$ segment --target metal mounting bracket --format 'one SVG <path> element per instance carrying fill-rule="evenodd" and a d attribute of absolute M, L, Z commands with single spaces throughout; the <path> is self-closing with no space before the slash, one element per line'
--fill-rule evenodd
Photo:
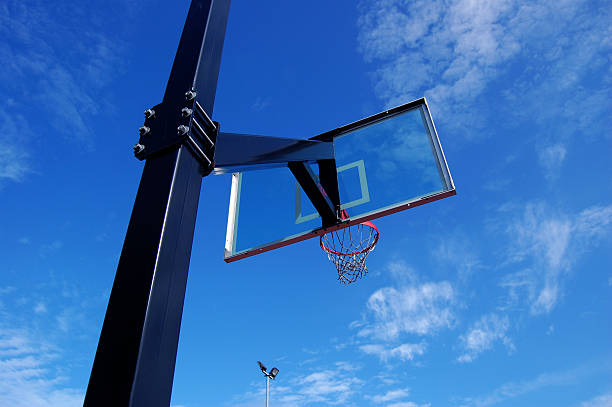
<path fill-rule="evenodd" d="M 143 160 L 159 153 L 185 144 L 202 165 L 202 175 L 207 175 L 214 169 L 214 156 L 217 137 L 219 130 L 219 124 L 211 120 L 198 101 L 195 92 L 191 90 L 185 93 L 185 102 L 179 109 L 175 107 L 171 108 L 163 102 L 145 111 L 145 121 L 144 126 L 140 128 L 140 139 L 134 150 L 136 158 Z"/>

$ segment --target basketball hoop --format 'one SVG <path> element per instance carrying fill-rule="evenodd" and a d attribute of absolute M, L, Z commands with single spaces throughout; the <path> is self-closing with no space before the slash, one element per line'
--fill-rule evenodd
<path fill-rule="evenodd" d="M 368 255 L 375 247 L 378 241 L 379 236 L 379 232 L 376 226 L 372 223 L 368 221 L 362 223 L 338 230 L 326 233 L 320 237 L 320 246 L 326 252 L 329 259 L 336 267 L 338 274 L 338 280 L 343 284 L 347 285 L 365 276 L 367 272 L 366 259 Z"/>

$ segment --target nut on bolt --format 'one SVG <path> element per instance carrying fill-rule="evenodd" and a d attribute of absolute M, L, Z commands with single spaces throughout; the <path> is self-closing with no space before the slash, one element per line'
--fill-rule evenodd
<path fill-rule="evenodd" d="M 155 115 L 155 111 L 152 109 L 146 109 L 144 113 L 146 119 L 149 119 L 154 117 Z"/>
<path fill-rule="evenodd" d="M 150 133 L 150 128 L 146 126 L 142 126 L 139 128 L 139 132 L 140 136 L 144 136 Z"/>
<path fill-rule="evenodd" d="M 137 154 L 141 152 L 145 149 L 145 146 L 139 143 L 135 145 L 134 144 L 133 149 L 135 154 Z"/>
<path fill-rule="evenodd" d="M 191 117 L 193 110 L 186 107 L 184 107 L 181 111 L 183 119 L 184 118 Z"/>
<path fill-rule="evenodd" d="M 179 136 L 182 136 L 187 134 L 190 128 L 184 125 L 179 125 L 177 129 L 177 132 Z"/>
<path fill-rule="evenodd" d="M 189 101 L 193 100 L 196 96 L 198 94 L 194 91 L 190 90 L 185 93 L 186 100 Z"/>

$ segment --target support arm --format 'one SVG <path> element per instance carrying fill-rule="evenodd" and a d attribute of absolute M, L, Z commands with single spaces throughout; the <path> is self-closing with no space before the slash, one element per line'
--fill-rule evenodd
<path fill-rule="evenodd" d="M 217 137 L 217 144 L 214 157 L 215 165 L 215 173 L 219 174 L 241 170 L 251 167 L 257 169 L 263 164 L 278 164 L 283 166 L 292 161 L 310 161 L 334 159 L 333 141 L 325 141 L 307 140 L 229 133 L 220 132 Z"/>

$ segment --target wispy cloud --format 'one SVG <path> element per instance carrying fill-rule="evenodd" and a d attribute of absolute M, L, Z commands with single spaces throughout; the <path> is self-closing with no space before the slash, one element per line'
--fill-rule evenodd
<path fill-rule="evenodd" d="M 546 71 L 551 62 L 558 62 L 567 57 L 563 50 L 578 43 L 565 41 L 569 26 L 573 36 L 577 31 L 587 35 L 579 42 L 584 60 L 579 62 L 582 68 L 610 49 L 611 43 L 600 40 L 608 29 L 604 18 L 592 18 L 593 7 L 585 7 L 587 2 L 583 0 L 565 0 L 560 4 L 550 5 L 539 2 L 511 0 L 482 3 L 467 0 L 435 1 L 416 0 L 408 3 L 398 0 L 379 1 L 361 1 L 361 9 L 359 45 L 366 60 L 379 62 L 383 66 L 376 71 L 377 89 L 381 97 L 393 103 L 417 97 L 424 93 L 436 100 L 437 104 L 448 105 L 459 103 L 462 108 L 480 94 L 486 86 L 503 74 L 512 60 L 527 63 L 521 68 L 537 80 L 536 72 Z M 567 85 L 581 81 L 584 72 L 577 72 L 573 64 L 563 71 L 566 79 L 558 78 Z M 522 60 L 535 51 L 543 51 L 546 64 L 538 59 Z M 556 49 L 549 49 L 551 41 L 558 45 Z M 554 64 L 554 69 L 560 69 L 562 64 Z"/>
<path fill-rule="evenodd" d="M 575 369 L 542 374 L 530 380 L 509 382 L 495 389 L 489 393 L 474 397 L 470 397 L 464 398 L 460 405 L 463 407 L 485 407 L 495 405 L 529 393 L 552 387 L 565 386 L 574 386 L 592 375 L 597 374 L 603 371 L 610 372 L 610 366 L 609 361 L 599 361 L 597 367 L 587 366 L 586 365 Z M 604 402 L 609 395 L 603 395 Z M 593 404 L 593 406 L 599 406 L 599 404 Z M 586 406 L 592 406 L 586 403 Z M 598 399 L 589 401 L 592 402 Z"/>
<path fill-rule="evenodd" d="M 18 138 L 16 141 L 13 137 L 20 133 L 22 139 L 31 135 L 31 130 L 29 130 L 29 126 L 22 116 L 18 115 L 10 115 L 2 106 L 0 102 L 0 183 L 3 179 L 21 183 L 28 174 L 32 172 L 29 153 L 26 151 L 25 146 L 20 143 Z"/>
<path fill-rule="evenodd" d="M 362 381 L 355 377 L 346 376 L 341 368 L 312 373 L 304 377 L 299 378 L 294 381 L 294 385 L 298 387 L 297 393 L 301 398 L 309 403 L 316 402 L 324 402 L 330 404 L 343 404 L 352 396 L 356 387 L 362 386 Z M 284 397 L 282 395 L 279 400 L 283 401 Z"/>
<path fill-rule="evenodd" d="M 398 389 L 390 390 L 383 394 L 372 396 L 366 397 L 374 403 L 378 405 L 391 401 L 397 400 L 399 399 L 408 397 L 410 393 L 408 388 L 404 388 Z"/>
<path fill-rule="evenodd" d="M 408 361 L 413 360 L 416 356 L 424 354 L 426 347 L 425 342 L 419 343 L 405 343 L 398 346 L 391 346 L 379 344 L 368 344 L 359 346 L 360 350 L 367 354 L 378 356 L 381 361 L 386 362 L 391 359 L 398 359 L 402 361 Z"/>
<path fill-rule="evenodd" d="M 368 300 L 366 306 L 370 318 L 358 333 L 359 336 L 386 341 L 396 340 L 403 334 L 427 335 L 436 332 L 441 329 L 451 327 L 454 317 L 450 305 L 456 296 L 451 284 L 446 281 L 436 283 L 432 282 L 401 287 L 397 288 L 391 287 L 382 288 L 373 293 Z"/>
<path fill-rule="evenodd" d="M 512 307 L 526 301 L 532 314 L 548 313 L 554 308 L 562 294 L 563 283 L 572 270 L 572 266 L 580 255 L 598 244 L 602 238 L 610 234 L 610 224 L 612 224 L 612 206 L 596 206 L 588 208 L 577 214 L 572 216 L 553 209 L 542 203 L 525 205 L 522 215 L 512 221 L 506 231 L 512 240 L 507 254 L 509 264 L 520 269 L 504 276 L 500 284 L 507 290 L 506 307 Z"/>
<path fill-rule="evenodd" d="M 0 308 L 0 406 L 33 407 L 82 406 L 83 388 L 73 388 L 72 381 L 74 372 L 89 371 L 89 356 L 84 357 L 83 346 L 90 349 L 90 344 L 95 342 L 99 334 L 99 326 L 92 312 L 93 309 L 99 310 L 105 301 L 92 295 L 78 295 L 74 286 L 65 282 L 55 274 L 51 274 L 44 282 L 24 281 L 25 287 L 16 287 L 5 290 L 0 288 L 0 298 L 4 304 Z"/>
<path fill-rule="evenodd" d="M 481 353 L 492 348 L 497 340 L 503 343 L 511 350 L 515 349 L 511 339 L 506 335 L 510 325 L 508 317 L 495 314 L 488 314 L 481 317 L 465 334 L 460 337 L 461 346 L 465 353 L 458 357 L 458 362 L 471 362 Z"/>
<path fill-rule="evenodd" d="M 611 233 L 610 226 L 612 223 L 612 205 L 610 206 L 593 206 L 582 211 L 576 218 L 573 225 L 574 231 L 578 235 L 579 239 L 578 243 L 581 250 L 589 250 L 589 246 L 597 244 L 599 240 L 603 238 Z"/>
<path fill-rule="evenodd" d="M 359 394 L 365 382 L 356 375 L 359 368 L 348 362 L 338 362 L 325 368 L 318 367 L 316 371 L 286 378 L 281 386 L 280 382 L 274 386 L 271 393 L 275 405 L 285 407 L 306 406 L 311 404 L 336 405 L 342 405 L 349 404 L 351 400 Z M 259 385 L 257 390 L 251 391 L 234 399 L 231 405 L 250 406 L 253 399 L 258 399 L 265 397 Z"/>
<path fill-rule="evenodd" d="M 509 0 L 489 2 L 477 2 L 470 0 L 381 0 L 362 0 L 360 4 L 359 35 L 359 48 L 365 60 L 373 63 L 373 77 L 376 94 L 390 107 L 426 95 L 438 123 L 453 128 L 454 134 L 470 139 L 495 135 L 500 127 L 516 132 L 516 125 L 531 129 L 525 136 L 535 148 L 545 176 L 550 180 L 555 179 L 570 151 L 571 140 L 611 139 L 612 105 L 609 95 L 612 91 L 612 72 L 608 57 L 612 51 L 612 29 L 609 22 L 612 17 L 606 1 L 571 0 L 549 3 L 532 0 Z"/>
<path fill-rule="evenodd" d="M 4 287 L 0 287 L 0 295 L 12 293 L 12 292 L 16 291 L 16 287 L 12 286 L 6 286 Z"/>
<path fill-rule="evenodd" d="M 335 363 L 317 367 L 308 372 L 296 375 L 289 371 L 284 375 L 281 382 L 277 381 L 270 389 L 271 404 L 283 407 L 304 407 L 312 405 L 320 406 L 325 405 L 345 405 L 349 406 L 370 404 L 378 406 L 399 406 L 426 407 L 430 404 L 418 404 L 408 400 L 411 391 L 406 387 L 399 385 L 397 375 L 390 375 L 386 372 L 373 377 L 369 375 L 371 371 L 347 362 L 340 361 Z M 231 402 L 231 406 L 249 407 L 258 405 L 265 396 L 265 390 L 261 387 L 261 382 L 252 383 L 252 390 L 235 397 Z M 372 385 L 373 380 L 379 384 Z"/>
<path fill-rule="evenodd" d="M 485 266 L 479 257 L 472 238 L 462 233 L 454 235 L 448 233 L 441 238 L 431 254 L 432 258 L 449 268 L 455 271 L 459 281 L 466 282 L 476 272 L 483 269 Z"/>
<path fill-rule="evenodd" d="M 86 16 L 101 15 L 111 11 L 96 9 L 82 14 L 83 5 L 79 3 L 62 3 L 62 7 L 50 7 L 44 2 L 25 2 L 9 0 L 0 5 L 0 35 L 4 39 L 0 45 L 0 60 L 5 61 L 0 66 L 0 155 L 0 178 L 17 182 L 23 181 L 28 174 L 34 172 L 32 155 L 36 150 L 35 144 L 42 134 L 48 137 L 55 134 L 62 136 L 67 142 L 76 142 L 79 148 L 91 149 L 94 143 L 90 124 L 92 115 L 99 113 L 106 100 L 101 91 L 109 84 L 121 65 L 119 40 L 113 37 L 114 33 L 103 30 L 99 20 Z"/>
<path fill-rule="evenodd" d="M 539 155 L 540 165 L 544 168 L 545 177 L 550 180 L 557 179 L 559 171 L 565 159 L 567 151 L 563 144 L 557 143 L 558 144 L 548 145 L 539 151 Z"/>
<path fill-rule="evenodd" d="M 406 402 L 401 402 L 389 404 L 388 403 L 387 407 L 428 407 L 432 404 L 426 403 L 428 404 L 419 404 L 412 402 L 408 401 Z"/>
<path fill-rule="evenodd" d="M 452 309 L 457 294 L 449 281 L 433 282 L 421 282 L 415 271 L 402 261 L 392 261 L 387 266 L 387 270 L 394 280 L 394 286 L 383 287 L 371 294 L 366 303 L 366 310 L 361 320 L 352 322 L 349 327 L 357 330 L 358 349 L 367 354 L 377 356 L 381 361 L 386 363 L 394 359 L 402 361 L 410 361 L 424 354 L 428 344 L 422 339 L 415 342 L 411 336 L 423 337 L 434 334 L 441 330 L 452 327 L 455 319 Z"/>
<path fill-rule="evenodd" d="M 255 101 L 252 105 L 252 109 L 257 112 L 259 112 L 269 107 L 271 102 L 269 97 L 264 98 L 262 97 L 257 97 Z"/>
<path fill-rule="evenodd" d="M 38 302 L 34 308 L 34 312 L 37 314 L 43 314 L 47 312 L 47 308 L 45 304 L 41 302 Z"/>
<path fill-rule="evenodd" d="M 82 405 L 83 395 L 80 390 L 66 386 L 67 378 L 61 374 L 60 370 L 54 367 L 54 362 L 59 356 L 58 350 L 38 337 L 34 338 L 31 334 L 24 330 L 2 328 L 0 332 L 0 405 L 18 407 L 66 407 Z"/>
<path fill-rule="evenodd" d="M 481 93 L 486 85 L 497 75 L 500 64 L 506 61 L 520 50 L 519 40 L 509 33 L 506 24 L 515 5 L 509 1 L 478 4 L 464 0 L 447 2 L 421 0 L 408 3 L 396 0 L 387 0 L 382 2 L 362 2 L 362 16 L 360 20 L 360 48 L 367 60 L 376 60 L 383 64 L 376 72 L 377 90 L 379 95 L 390 104 L 395 104 L 418 97 L 424 94 L 432 99 L 435 105 L 449 107 L 458 102 L 463 106 Z"/>
<path fill-rule="evenodd" d="M 581 403 L 579 407 L 612 407 L 612 393 L 607 393 L 609 394 L 604 394 L 596 397 L 592 399 Z"/>

